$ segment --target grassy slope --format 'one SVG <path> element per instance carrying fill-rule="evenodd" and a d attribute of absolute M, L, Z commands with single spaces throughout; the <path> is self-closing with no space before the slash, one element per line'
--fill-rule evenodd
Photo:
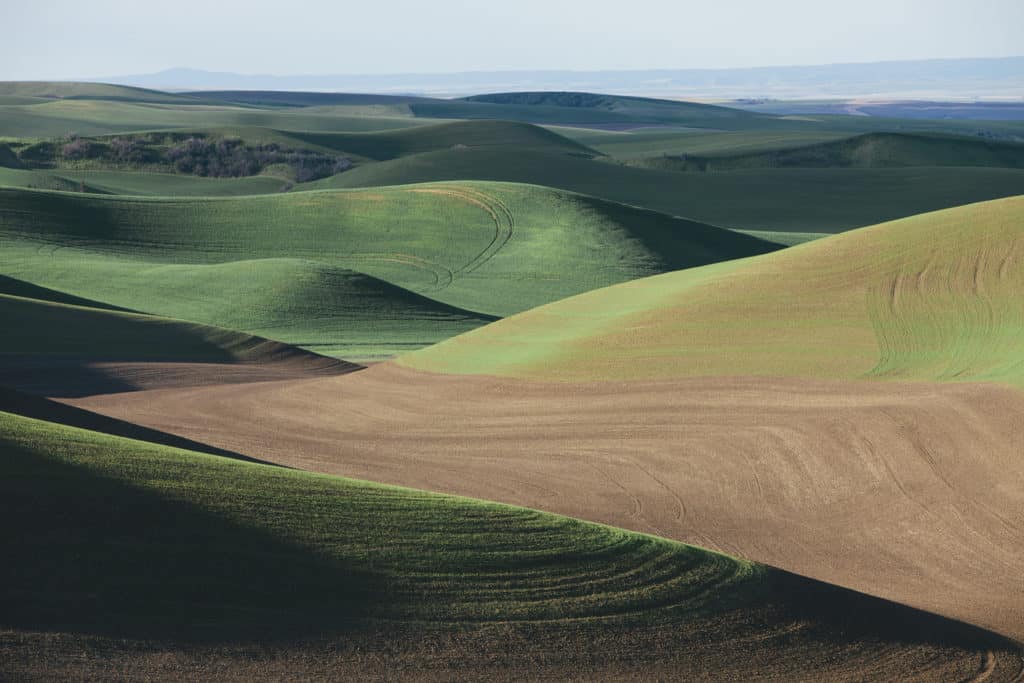
<path fill-rule="evenodd" d="M 977 669 L 980 646 L 935 620 L 689 546 L 529 510 L 282 469 L 126 439 L 0 412 L 0 510 L 11 523 L 0 532 L 7 557 L 0 567 L 0 646 L 7 670 L 47 677 L 63 673 L 120 670 L 126 656 L 137 675 L 212 675 L 242 679 L 254 676 L 253 662 L 301 653 L 289 676 L 368 674 L 380 653 L 388 678 L 433 669 L 460 677 L 515 671 L 571 675 L 634 671 L 741 676 L 768 672 L 791 679 L 892 674 L 961 678 Z M 822 622 L 826 604 L 839 618 Z"/>
<path fill-rule="evenodd" d="M 239 178 L 210 178 L 163 173 L 105 170 L 29 170 L 0 168 L 0 186 L 79 192 L 84 184 L 86 192 L 102 194 L 116 194 L 140 196 L 235 196 L 276 193 L 286 188 L 286 181 L 278 177 L 258 176 Z"/>
<path fill-rule="evenodd" d="M 97 99 L 132 102 L 196 104 L 209 99 L 200 95 L 195 96 L 169 93 L 155 90 L 112 84 L 81 82 L 37 81 L 9 81 L 0 83 L 0 96 L 55 99 Z"/>
<path fill-rule="evenodd" d="M 991 168 L 828 169 L 761 169 L 718 174 L 688 174 L 623 166 L 565 155 L 555 155 L 533 150 L 511 153 L 484 148 L 426 153 L 365 166 L 312 184 L 308 187 L 358 187 L 464 179 L 531 183 L 569 190 L 725 227 L 755 230 L 798 232 L 836 232 L 920 213 L 1024 192 L 1024 170 Z"/>
<path fill-rule="evenodd" d="M 995 380 L 1024 385 L 1020 346 L 1024 328 L 1024 311 L 1019 294 L 1024 284 L 1024 198 L 1016 197 L 914 217 L 796 246 L 770 255 L 653 277 L 593 292 L 530 311 L 406 357 L 400 363 L 437 372 L 495 374 L 547 379 L 619 379 L 713 375 L 744 375 L 955 380 Z"/>
<path fill-rule="evenodd" d="M 817 131 L 812 128 L 805 131 L 764 131 L 760 130 L 717 132 L 652 128 L 618 132 L 601 131 L 576 128 L 555 128 L 556 132 L 612 157 L 623 160 L 684 154 L 713 154 L 761 152 L 840 139 L 850 134 L 839 131 Z"/>
<path fill-rule="evenodd" d="M 221 105 L 177 105 L 95 100 L 57 100 L 37 104 L 0 106 L 0 137 L 39 138 L 59 137 L 73 131 L 81 135 L 98 135 L 149 130 L 178 128 L 196 130 L 218 127 L 262 127 L 275 129 L 330 132 L 388 130 L 422 125 L 429 122 L 408 117 L 378 118 L 271 109 L 259 109 Z"/>
<path fill-rule="evenodd" d="M 130 302 L 133 309 L 207 323 L 281 341 L 323 354 L 352 359 L 369 360 L 423 347 L 496 320 L 492 317 L 451 307 L 359 272 L 299 259 L 268 259 L 199 265 L 154 263 L 81 255 L 71 260 L 46 258 L 21 261 L 12 253 L 11 269 L 38 280 L 58 283 L 74 291 L 87 292 L 108 301 Z"/>
<path fill-rule="evenodd" d="M 652 126 L 688 127 L 722 131 L 783 131 L 808 133 L 898 131 L 934 132 L 973 135 L 980 132 L 1018 139 L 1024 134 L 1024 123 L 1017 121 L 980 121 L 907 119 L 841 115 L 775 116 L 749 117 L 751 112 L 733 108 L 681 101 L 584 93 L 534 92 L 475 96 L 460 100 L 411 104 L 410 108 L 416 115 L 449 118 L 501 118 L 553 125 L 565 124 L 613 127 Z"/>
<path fill-rule="evenodd" d="M 33 299 L 43 302 L 66 304 L 90 308 L 131 313 L 138 312 L 118 307 L 39 286 L 0 274 L 0 295 L 5 295 L 27 299 Z"/>
<path fill-rule="evenodd" d="M 952 135 L 892 133 L 871 133 L 844 139 L 766 151 L 740 152 L 730 150 L 712 155 L 688 153 L 686 158 L 651 158 L 638 162 L 647 167 L 674 170 L 724 171 L 759 168 L 882 168 L 924 166 L 987 167 L 1024 168 L 1024 144 Z"/>
<path fill-rule="evenodd" d="M 287 150 L 307 150 L 323 154 L 343 155 L 359 165 L 426 152 L 466 148 L 500 150 L 512 155 L 524 150 L 542 150 L 546 152 L 591 157 L 600 154 L 579 143 L 543 128 L 524 123 L 497 121 L 459 121 L 399 130 L 340 133 L 299 131 L 295 132 L 248 126 L 209 128 L 190 132 L 217 138 L 239 138 L 249 145 L 275 145 Z M 272 193 L 291 187 L 284 178 L 268 176 L 237 178 L 205 178 L 171 173 L 170 166 L 118 164 L 108 160 L 56 160 L 57 168 L 34 169 L 24 168 L 8 147 L 0 145 L 0 185 L 71 191 L 80 191 L 84 182 L 85 191 L 114 194 L 180 196 L 225 196 Z M 96 136 L 103 143 L 111 136 Z"/>
<path fill-rule="evenodd" d="M 791 126 L 790 122 L 773 116 L 755 115 L 742 110 L 705 104 L 636 97 L 570 92 L 523 92 L 481 95 L 446 102 L 413 103 L 409 106 L 416 115 L 440 118 L 495 118 L 551 124 L 567 123 L 584 124 L 654 124 L 726 129 L 745 129 L 755 127 Z"/>
<path fill-rule="evenodd" d="M 549 130 L 526 123 L 481 120 L 483 121 L 460 121 L 400 130 L 365 133 L 310 133 L 292 132 L 288 136 L 319 147 L 353 154 L 372 160 L 387 160 L 424 152 L 444 150 L 459 146 L 472 147 L 506 147 L 512 150 L 527 149 L 541 149 L 551 152 L 573 153 L 586 156 L 597 155 L 594 150 Z"/>
<path fill-rule="evenodd" d="M 597 287 L 646 275 L 773 250 L 777 246 L 745 235 L 545 188 L 502 184 L 462 183 L 339 192 L 316 192 L 234 199 L 131 199 L 17 190 L 0 190 L 0 241 L 6 254 L 1 273 L 37 285 L 123 307 L 267 334 L 275 339 L 364 358 L 426 344 L 502 316 Z"/>
<path fill-rule="evenodd" d="M 347 93 L 287 91 L 229 90 L 218 91 L 195 91 L 184 94 L 196 97 L 207 97 L 227 102 L 260 106 L 293 107 L 402 105 L 419 101 L 435 101 L 431 98 L 411 96 Z"/>

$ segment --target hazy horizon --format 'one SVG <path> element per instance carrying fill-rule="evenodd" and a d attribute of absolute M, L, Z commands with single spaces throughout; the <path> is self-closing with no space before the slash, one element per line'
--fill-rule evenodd
<path fill-rule="evenodd" d="M 428 5 L 401 0 L 385 5 L 341 5 L 320 1 L 281 4 L 264 2 L 210 4 L 183 0 L 172 14 L 154 3 L 137 3 L 129 7 L 111 0 L 97 0 L 86 9 L 66 0 L 17 5 L 3 10 L 11 30 L 0 47 L 0 80 L 75 80 L 157 72 L 179 68 L 258 75 L 320 75 L 429 74 L 512 71 L 598 71 L 720 69 L 803 66 L 893 61 L 1020 56 L 1024 42 L 1024 4 L 1009 0 L 994 0 L 982 13 L 964 3 L 915 0 L 896 4 L 883 0 L 865 0 L 854 7 L 826 7 L 808 0 L 787 0 L 771 4 L 729 1 L 693 10 L 684 4 L 659 0 L 636 0 L 625 13 L 617 3 L 572 1 L 559 3 L 523 0 L 515 5 L 480 7 L 464 0 L 449 0 Z"/>

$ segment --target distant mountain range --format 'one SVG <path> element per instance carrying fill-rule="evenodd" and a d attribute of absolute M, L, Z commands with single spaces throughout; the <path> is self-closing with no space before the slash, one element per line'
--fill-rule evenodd
<path fill-rule="evenodd" d="M 503 71 L 423 74 L 331 75 L 257 75 L 175 68 L 155 73 L 109 77 L 92 80 L 166 90 L 242 89 L 249 90 L 286 90 L 381 93 L 456 96 L 485 92 L 533 90 L 571 90 L 673 97 L 730 99 L 741 98 L 853 98 L 857 97 L 935 99 L 1024 98 L 1024 57 L 922 60 L 804 66 L 775 66 L 751 68 L 713 69 L 600 71 Z"/>

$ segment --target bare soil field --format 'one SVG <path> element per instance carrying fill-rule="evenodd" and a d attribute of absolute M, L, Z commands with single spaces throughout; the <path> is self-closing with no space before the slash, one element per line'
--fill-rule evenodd
<path fill-rule="evenodd" d="M 206 386 L 179 386 L 67 400 L 74 405 L 263 460 L 304 469 L 516 504 L 689 542 L 986 628 L 1019 642 L 1024 639 L 1024 458 L 1024 393 L 992 384 L 940 384 L 757 378 L 698 378 L 629 382 L 558 383 L 429 374 L 384 364 L 346 376 Z"/>

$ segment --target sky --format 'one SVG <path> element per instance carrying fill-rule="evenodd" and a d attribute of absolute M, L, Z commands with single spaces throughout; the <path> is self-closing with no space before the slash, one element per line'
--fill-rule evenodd
<path fill-rule="evenodd" d="M 936 58 L 1024 55 L 1024 2 L 1017 0 L 859 0 L 847 3 L 830 0 L 508 0 L 504 2 L 456 0 L 275 0 L 183 0 L 152 2 L 145 0 L 0 0 L 0 80 L 87 78 L 147 73 L 175 67 L 273 75 L 411 73 L 507 70 L 567 70 L 719 68 Z"/>

